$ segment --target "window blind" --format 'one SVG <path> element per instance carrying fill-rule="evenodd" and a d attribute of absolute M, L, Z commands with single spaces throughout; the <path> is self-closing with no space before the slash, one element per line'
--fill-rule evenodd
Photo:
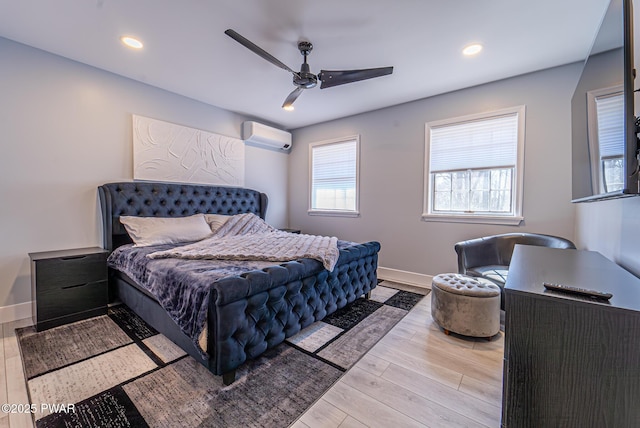
<path fill-rule="evenodd" d="M 345 142 L 326 144 L 316 146 L 312 146 L 312 208 L 319 208 L 317 203 L 316 196 L 319 191 L 328 190 L 356 190 L 357 160 L 357 141 L 351 140 Z"/>
<path fill-rule="evenodd" d="M 596 106 L 598 137 L 598 144 L 601 158 L 624 155 L 624 99 L 622 93 L 608 95 L 595 98 Z"/>
<path fill-rule="evenodd" d="M 355 186 L 356 174 L 356 141 L 350 141 L 348 142 L 324 145 L 313 147 L 313 184 L 322 188 L 342 189 Z"/>
<path fill-rule="evenodd" d="M 455 124 L 434 127 L 430 129 L 430 173 L 445 171 L 515 166 L 517 159 L 518 135 L 518 113 L 504 115 Z"/>

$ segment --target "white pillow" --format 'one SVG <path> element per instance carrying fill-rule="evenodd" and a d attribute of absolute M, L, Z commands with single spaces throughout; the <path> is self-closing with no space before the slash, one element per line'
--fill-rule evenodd
<path fill-rule="evenodd" d="M 124 226 L 136 247 L 172 243 L 196 241 L 209 237 L 212 233 L 211 229 L 207 223 L 203 214 L 196 214 L 196 215 L 185 217 L 147 217 L 121 216 L 120 221 Z"/>
<path fill-rule="evenodd" d="M 212 214 L 204 214 L 205 220 L 209 225 L 212 232 L 216 232 L 221 226 L 225 224 L 227 220 L 231 217 L 230 215 Z"/>

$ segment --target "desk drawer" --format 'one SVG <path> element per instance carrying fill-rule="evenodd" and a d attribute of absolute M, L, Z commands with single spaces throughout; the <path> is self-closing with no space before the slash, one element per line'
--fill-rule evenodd
<path fill-rule="evenodd" d="M 64 287 L 80 285 L 107 279 L 106 253 L 99 253 L 76 256 L 54 258 L 35 261 L 35 273 L 38 292 L 63 288 Z"/>

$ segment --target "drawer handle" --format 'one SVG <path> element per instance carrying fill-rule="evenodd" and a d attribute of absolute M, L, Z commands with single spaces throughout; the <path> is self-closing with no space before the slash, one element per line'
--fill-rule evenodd
<path fill-rule="evenodd" d="M 86 286 L 87 285 L 91 283 L 83 283 L 85 284 L 81 284 L 75 285 L 62 287 L 63 290 L 75 288 L 80 287 Z"/>
<path fill-rule="evenodd" d="M 104 281 L 93 281 L 87 283 L 74 285 L 61 287 L 63 290 L 81 287 L 99 283 Z"/>
<path fill-rule="evenodd" d="M 79 255 L 77 256 L 71 256 L 63 257 L 60 259 L 65 261 L 68 260 L 73 260 L 85 258 L 88 256 L 84 255 Z"/>

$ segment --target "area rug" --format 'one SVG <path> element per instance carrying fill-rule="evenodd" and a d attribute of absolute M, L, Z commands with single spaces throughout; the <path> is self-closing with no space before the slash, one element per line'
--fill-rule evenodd
<path fill-rule="evenodd" d="M 369 301 L 362 298 L 303 330 L 291 338 L 238 368 L 235 382 L 229 386 L 223 385 L 221 377 L 214 375 L 123 305 L 109 307 L 108 315 L 89 319 L 39 332 L 32 327 L 18 329 L 17 333 L 36 427 L 55 427 L 285 427 L 291 424 L 398 322 L 424 295 L 387 287 L 384 282 L 375 288 Z"/>

